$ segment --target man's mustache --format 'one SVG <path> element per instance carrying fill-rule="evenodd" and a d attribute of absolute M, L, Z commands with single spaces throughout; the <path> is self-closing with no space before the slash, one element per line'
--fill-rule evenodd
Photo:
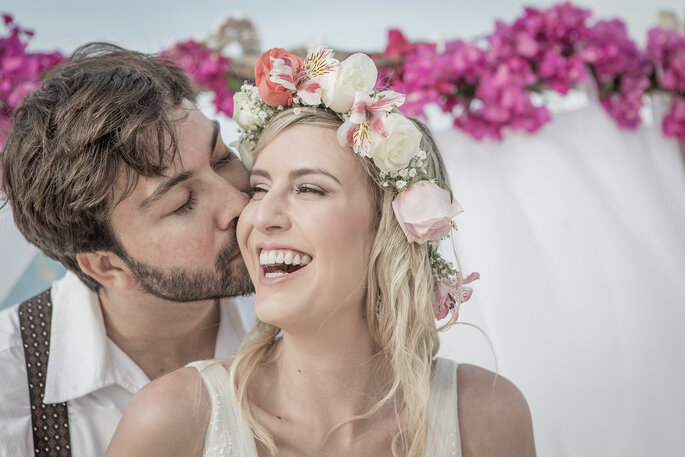
<path fill-rule="evenodd" d="M 221 270 L 225 269 L 228 264 L 233 258 L 237 256 L 240 251 L 236 235 L 236 228 L 237 220 L 234 220 L 228 229 L 230 233 L 227 243 L 222 247 L 217 256 L 216 265 L 217 269 L 221 271 Z"/>

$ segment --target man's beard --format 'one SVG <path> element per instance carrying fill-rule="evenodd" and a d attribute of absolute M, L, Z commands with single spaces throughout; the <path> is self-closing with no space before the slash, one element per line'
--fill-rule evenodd
<path fill-rule="evenodd" d="M 191 270 L 180 267 L 176 267 L 166 270 L 155 267 L 135 259 L 122 249 L 120 255 L 138 281 L 141 287 L 148 293 L 162 299 L 179 302 L 197 301 L 225 297 L 244 295 L 255 292 L 244 262 L 231 265 L 230 261 L 240 252 L 234 236 L 221 250 L 217 255 L 214 266 L 214 270 Z"/>

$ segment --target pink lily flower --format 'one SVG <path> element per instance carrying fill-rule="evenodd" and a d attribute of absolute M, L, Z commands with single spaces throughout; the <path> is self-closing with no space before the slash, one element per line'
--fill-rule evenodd
<path fill-rule="evenodd" d="M 351 110 L 351 114 L 348 120 L 340 126 L 337 132 L 338 141 L 343 146 L 352 145 L 354 152 L 363 157 L 368 157 L 371 149 L 371 144 L 389 135 L 385 123 L 387 116 L 391 111 L 404 103 L 405 96 L 390 90 L 377 93 L 372 97 L 365 93 L 357 92 Z"/>
<path fill-rule="evenodd" d="M 459 291 L 459 281 L 451 283 L 445 283 L 441 282 L 436 285 L 433 309 L 436 319 L 440 320 L 446 317 L 448 313 L 459 313 L 455 306 L 457 303 L 457 295 Z M 461 304 L 467 301 L 472 297 L 473 288 L 464 285 L 472 282 L 480 278 L 479 273 L 474 272 L 461 280 L 462 287 L 461 288 L 462 293 Z"/>

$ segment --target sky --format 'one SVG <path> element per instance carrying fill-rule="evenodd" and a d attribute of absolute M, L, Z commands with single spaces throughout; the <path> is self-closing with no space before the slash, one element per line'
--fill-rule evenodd
<path fill-rule="evenodd" d="M 34 51 L 59 51 L 68 54 L 81 44 L 90 41 L 107 41 L 144 52 L 155 52 L 167 47 L 174 42 L 189 38 L 203 38 L 229 13 L 241 13 L 253 21 L 259 33 L 263 49 L 274 47 L 290 48 L 305 45 L 327 44 L 335 49 L 374 51 L 384 49 L 388 28 L 400 28 L 410 40 L 430 40 L 473 39 L 491 33 L 496 19 L 511 21 L 522 14 L 524 6 L 547 7 L 558 2 L 546 0 L 481 0 L 469 2 L 462 0 L 397 0 L 393 1 L 345 0 L 339 2 L 280 0 L 238 2 L 229 0 L 199 0 L 194 3 L 156 0 L 142 1 L 122 0 L 112 1 L 82 0 L 41 1 L 29 0 L 2 0 L 0 12 L 12 14 L 21 25 L 37 32 L 29 48 Z M 583 0 L 574 3 L 592 10 L 596 19 L 622 18 L 627 25 L 632 37 L 639 42 L 645 42 L 647 30 L 656 24 L 659 10 L 676 11 L 682 22 L 685 11 L 685 0 Z"/>

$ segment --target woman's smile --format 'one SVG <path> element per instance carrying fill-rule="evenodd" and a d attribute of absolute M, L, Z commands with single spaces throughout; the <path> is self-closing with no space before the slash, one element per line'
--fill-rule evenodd
<path fill-rule="evenodd" d="M 289 247 L 279 246 L 258 246 L 257 249 L 259 261 L 259 267 L 260 271 L 259 276 L 260 283 L 264 285 L 271 285 L 278 284 L 298 276 L 297 274 L 303 271 L 313 260 L 311 255 Z"/>

